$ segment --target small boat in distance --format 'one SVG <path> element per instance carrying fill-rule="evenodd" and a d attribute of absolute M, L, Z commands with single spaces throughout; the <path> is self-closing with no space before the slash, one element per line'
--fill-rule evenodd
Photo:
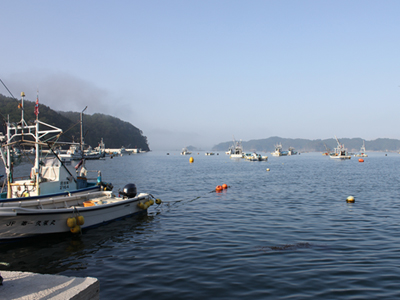
<path fill-rule="evenodd" d="M 357 157 L 368 157 L 368 155 L 366 153 L 365 145 L 365 141 L 363 141 L 363 144 L 360 150 L 360 153 L 354 155 Z"/>
<path fill-rule="evenodd" d="M 244 157 L 243 148 L 241 143 L 241 139 L 240 141 L 235 141 L 235 138 L 233 141 L 233 145 L 231 146 L 229 150 L 230 154 L 230 158 L 236 159 L 240 159 Z"/>
<path fill-rule="evenodd" d="M 183 148 L 181 153 L 179 154 L 184 155 L 189 155 L 193 152 L 190 152 L 186 147 L 184 148 Z"/>
<path fill-rule="evenodd" d="M 297 150 L 296 152 L 294 147 L 289 147 L 288 151 L 288 155 L 297 155 L 298 154 Z"/>
<path fill-rule="evenodd" d="M 251 153 L 246 153 L 244 156 L 245 159 L 249 161 L 266 161 L 268 160 L 268 156 L 263 156 L 259 154 L 258 154 L 255 152 Z"/>
<path fill-rule="evenodd" d="M 351 159 L 351 157 L 348 153 L 346 148 L 344 148 L 344 144 L 341 144 L 335 135 L 335 138 L 337 142 L 337 146 L 334 150 L 334 152 L 329 155 L 330 157 L 331 158 L 344 160 L 345 159 Z"/>
<path fill-rule="evenodd" d="M 282 151 L 282 144 L 280 143 L 275 145 L 275 151 L 271 153 L 272 155 L 277 157 L 282 156 L 287 156 L 288 154 L 288 152 L 286 151 Z"/>

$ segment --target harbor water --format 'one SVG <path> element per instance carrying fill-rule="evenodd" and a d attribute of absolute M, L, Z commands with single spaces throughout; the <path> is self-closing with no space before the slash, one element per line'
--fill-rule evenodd
<path fill-rule="evenodd" d="M 127 183 L 135 183 L 139 192 L 149 193 L 163 201 L 161 205 L 154 205 L 148 209 L 147 215 L 129 217 L 84 231 L 82 235 L 62 234 L 24 240 L 0 245 L 0 261 L 10 263 L 8 267 L 0 265 L 0 270 L 23 271 L 81 277 L 97 277 L 100 282 L 100 299 L 391 299 L 400 298 L 400 227 L 399 222 L 400 204 L 399 177 L 400 155 L 396 153 L 371 153 L 361 164 L 356 157 L 345 161 L 337 161 L 317 153 L 304 153 L 295 156 L 271 157 L 265 162 L 254 162 L 232 159 L 220 151 L 219 155 L 207 156 L 200 152 L 184 157 L 177 152 L 152 152 L 86 162 L 89 170 L 102 170 L 103 181 L 112 182 L 116 193 Z M 217 194 L 214 188 L 225 183 L 230 187 Z M 355 203 L 346 203 L 347 196 L 354 196 Z M 191 155 L 195 162 L 188 163 Z"/>

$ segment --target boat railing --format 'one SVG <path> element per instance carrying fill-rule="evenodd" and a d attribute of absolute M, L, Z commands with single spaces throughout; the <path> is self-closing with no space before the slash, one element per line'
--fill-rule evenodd
<path fill-rule="evenodd" d="M 111 191 L 101 191 L 97 192 L 93 192 L 81 195 L 61 196 L 57 197 L 53 197 L 41 199 L 22 201 L 0 202 L 0 207 L 9 208 L 15 207 L 24 208 L 30 208 L 49 209 L 47 208 L 58 209 L 69 208 L 75 206 L 82 206 L 82 202 L 94 199 L 106 199 L 113 198 L 113 195 Z"/>
<path fill-rule="evenodd" d="M 98 180 L 96 181 L 101 182 L 101 171 L 97 170 L 86 170 L 87 173 L 91 173 L 93 176 L 93 173 L 96 173 L 97 175 L 97 177 L 87 177 L 87 180 Z"/>

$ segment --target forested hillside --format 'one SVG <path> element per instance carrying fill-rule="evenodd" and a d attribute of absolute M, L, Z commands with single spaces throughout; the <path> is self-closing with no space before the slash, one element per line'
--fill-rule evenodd
<path fill-rule="evenodd" d="M 84 137 L 85 143 L 95 148 L 103 137 L 106 148 L 119 148 L 123 146 L 127 148 L 139 148 L 145 151 L 150 151 L 146 136 L 143 136 L 143 132 L 131 124 L 112 116 L 101 114 L 95 114 L 91 115 L 83 114 Z M 63 129 L 63 135 L 60 140 L 66 142 L 79 142 L 80 136 L 80 113 L 76 112 L 58 112 L 43 104 L 39 104 L 39 119 L 43 122 L 50 124 Z M 18 107 L 20 101 L 0 94 L 0 111 L 3 121 L 9 118 L 10 122 L 17 122 L 21 120 L 21 111 Z M 27 122 L 35 120 L 34 109 L 35 101 L 24 100 L 24 118 Z M 0 131 L 5 132 L 4 121 L 1 126 Z"/>

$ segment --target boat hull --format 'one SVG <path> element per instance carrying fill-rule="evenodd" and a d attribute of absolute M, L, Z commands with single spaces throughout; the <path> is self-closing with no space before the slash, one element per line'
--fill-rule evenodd
<path fill-rule="evenodd" d="M 330 158 L 335 159 L 343 160 L 350 159 L 351 159 L 351 156 L 349 155 L 331 155 Z"/>
<path fill-rule="evenodd" d="M 103 200 L 103 204 L 85 207 L 81 204 L 85 199 L 77 200 L 80 196 L 74 196 L 75 198 L 65 200 L 66 206 L 70 204 L 78 204 L 65 208 L 41 208 L 27 208 L 15 206 L 10 202 L 5 206 L 0 208 L 0 240 L 8 240 L 35 236 L 39 235 L 69 232 L 70 230 L 67 224 L 67 219 L 79 215 L 84 217 L 84 224 L 80 226 L 83 229 L 91 227 L 98 226 L 113 220 L 147 211 L 147 208 L 143 209 L 138 207 L 139 202 L 144 202 L 150 199 L 149 194 L 142 194 L 133 198 L 126 199 L 107 197 L 108 200 Z M 62 200 L 58 199 L 54 203 L 61 203 Z M 87 199 L 95 199 L 91 194 Z M 43 206 L 48 205 L 43 202 Z M 45 199 L 48 201 L 52 199 Z M 80 201 L 79 203 L 73 201 Z"/>

